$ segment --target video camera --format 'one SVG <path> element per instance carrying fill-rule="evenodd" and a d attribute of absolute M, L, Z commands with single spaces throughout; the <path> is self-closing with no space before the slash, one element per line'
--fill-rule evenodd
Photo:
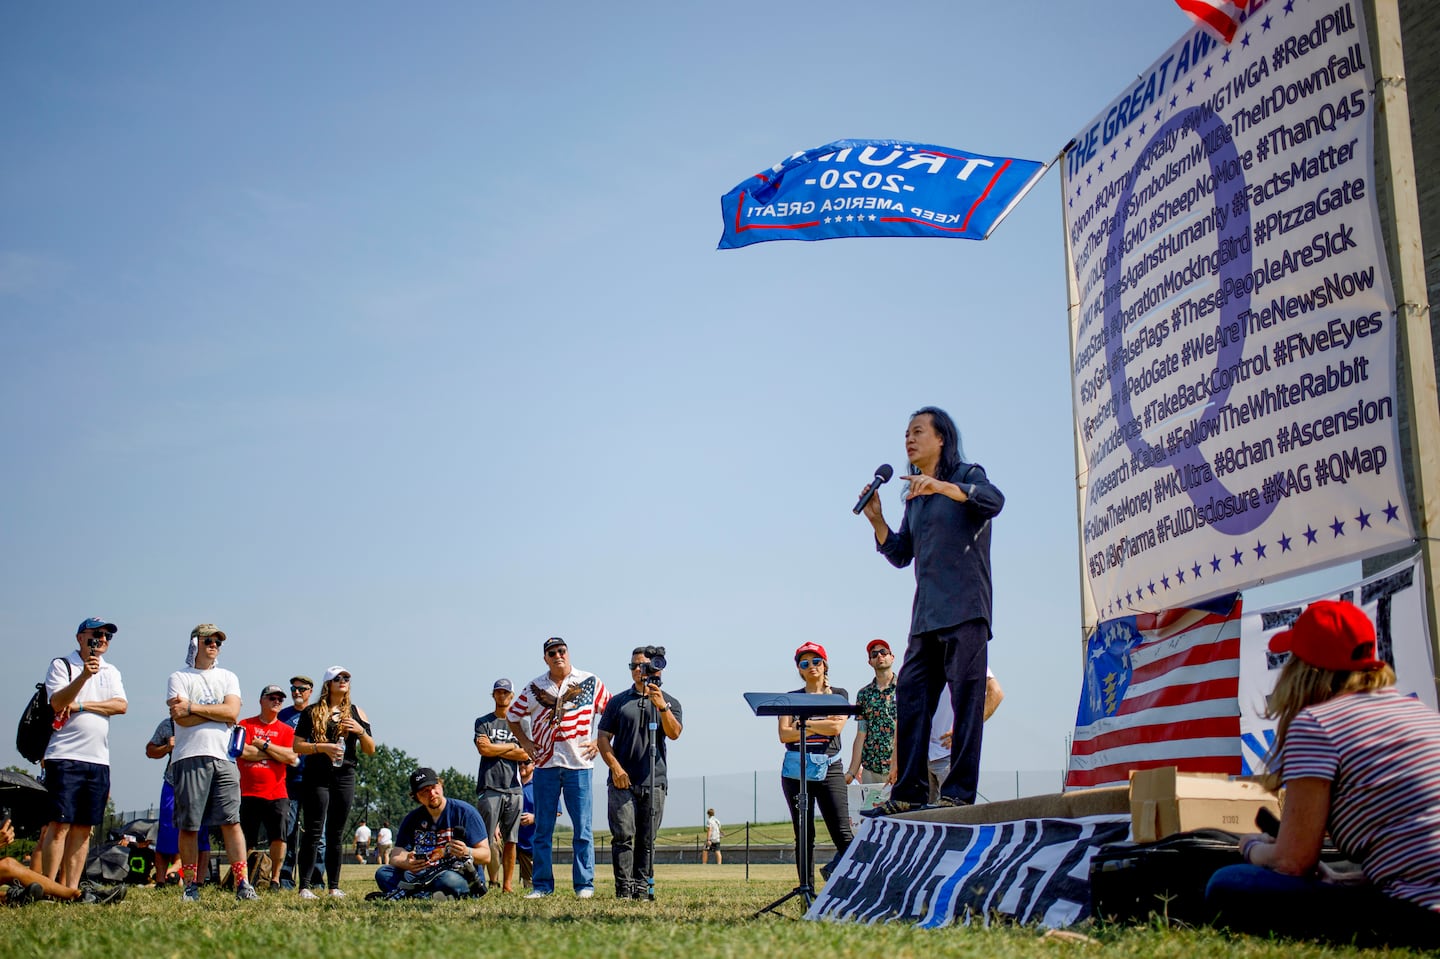
<path fill-rule="evenodd" d="M 646 684 L 658 686 L 662 685 L 660 674 L 667 667 L 666 652 L 664 646 L 645 646 L 641 652 L 650 660 L 643 668 L 643 679 Z"/>

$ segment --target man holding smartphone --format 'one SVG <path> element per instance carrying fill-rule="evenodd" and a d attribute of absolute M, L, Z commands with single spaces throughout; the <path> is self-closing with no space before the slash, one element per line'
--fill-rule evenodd
<path fill-rule="evenodd" d="M 93 827 L 102 823 L 110 788 L 108 737 L 109 717 L 126 713 L 128 705 L 119 670 L 102 657 L 119 628 L 103 619 L 94 617 L 85 619 L 76 630 L 77 649 L 51 663 L 46 686 L 57 725 L 43 758 L 45 784 L 52 803 L 52 816 L 45 832 L 42 850 L 43 874 L 66 887 L 79 890 Z"/>

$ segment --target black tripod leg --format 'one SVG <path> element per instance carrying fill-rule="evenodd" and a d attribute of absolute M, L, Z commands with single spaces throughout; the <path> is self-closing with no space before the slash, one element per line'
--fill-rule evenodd
<path fill-rule="evenodd" d="M 757 918 L 766 912 L 777 912 L 778 906 L 799 895 L 807 913 L 815 898 L 812 882 L 813 866 L 808 840 L 809 832 L 810 802 L 809 798 L 806 755 L 806 717 L 802 715 L 799 719 L 798 728 L 799 732 L 800 764 L 799 791 L 796 797 L 796 827 L 797 843 L 796 852 L 797 870 L 801 879 L 796 888 L 781 898 L 757 911 L 752 918 Z"/>

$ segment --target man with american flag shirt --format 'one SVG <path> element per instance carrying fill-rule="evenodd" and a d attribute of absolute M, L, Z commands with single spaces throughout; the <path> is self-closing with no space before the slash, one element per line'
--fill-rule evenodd
<path fill-rule="evenodd" d="M 527 684 L 506 713 L 506 719 L 521 746 L 534 760 L 535 823 L 532 890 L 525 898 L 540 898 L 554 893 L 552 845 L 554 827 L 562 795 L 573 826 L 572 884 L 577 898 L 587 899 L 594 896 L 594 862 L 591 794 L 594 758 L 599 750 L 595 740 L 597 722 L 610 698 L 602 681 L 593 674 L 572 667 L 566 641 L 552 636 L 542 645 L 548 671 Z M 531 723 L 528 732 L 521 722 L 528 717 Z"/>

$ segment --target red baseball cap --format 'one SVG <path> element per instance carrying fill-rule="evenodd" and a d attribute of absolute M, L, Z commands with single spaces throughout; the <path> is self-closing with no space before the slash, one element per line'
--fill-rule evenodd
<path fill-rule="evenodd" d="M 795 659 L 798 661 L 804 654 L 811 653 L 817 654 L 823 660 L 828 662 L 828 656 L 823 646 L 817 643 L 811 642 L 807 642 L 798 647 L 795 652 Z"/>
<path fill-rule="evenodd" d="M 887 641 L 881 638 L 877 638 L 870 641 L 866 646 L 867 654 L 872 654 L 877 647 L 882 647 L 888 652 L 893 652 Z"/>
<path fill-rule="evenodd" d="M 1368 617 L 1359 607 L 1347 602 L 1322 600 L 1313 603 L 1302 612 L 1289 629 L 1273 636 L 1268 647 L 1271 653 L 1290 653 L 1309 665 L 1332 671 L 1366 671 L 1378 669 L 1386 664 L 1377 657 L 1375 629 Z"/>

